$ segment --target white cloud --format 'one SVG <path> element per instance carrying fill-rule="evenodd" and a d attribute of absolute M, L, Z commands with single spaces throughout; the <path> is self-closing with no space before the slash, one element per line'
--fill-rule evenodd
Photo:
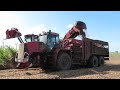
<path fill-rule="evenodd" d="M 42 32 L 43 31 L 47 31 L 47 27 L 46 29 L 45 24 L 39 24 L 41 25 L 32 26 L 34 27 L 29 27 L 27 28 L 29 31 L 30 32 L 26 31 L 25 34 L 30 34 L 30 33 L 34 34 L 38 34 Z"/>
<path fill-rule="evenodd" d="M 96 40 L 103 40 L 99 37 L 93 36 L 95 37 L 91 36 L 88 36 L 88 38 Z"/>
<path fill-rule="evenodd" d="M 50 27 L 49 25 L 43 24 L 39 24 L 41 25 L 38 25 L 26 28 L 27 29 L 30 31 L 28 33 L 27 31 L 23 33 L 27 34 L 31 33 L 36 34 L 37 34 L 37 35 L 41 33 L 43 31 L 48 32 L 50 30 L 54 31 L 55 29 L 56 31 L 56 27 Z"/>
<path fill-rule="evenodd" d="M 73 27 L 73 24 L 69 24 L 65 26 L 67 27 L 65 28 L 69 28 L 69 29 Z"/>
<path fill-rule="evenodd" d="M 56 27 L 54 27 L 53 30 L 56 30 Z"/>

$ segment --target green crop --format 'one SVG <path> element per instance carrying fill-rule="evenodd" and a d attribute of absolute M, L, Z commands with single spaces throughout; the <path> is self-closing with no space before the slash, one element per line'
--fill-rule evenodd
<path fill-rule="evenodd" d="M 5 47 L 1 47 L 0 50 L 0 65 L 5 66 L 7 62 L 11 60 L 15 55 L 17 51 L 17 50 L 12 47 L 8 46 L 3 46 Z"/>

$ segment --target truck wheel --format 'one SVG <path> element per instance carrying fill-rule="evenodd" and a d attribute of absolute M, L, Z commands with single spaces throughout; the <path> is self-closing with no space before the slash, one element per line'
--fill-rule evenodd
<path fill-rule="evenodd" d="M 67 70 L 71 68 L 71 58 L 70 57 L 67 53 L 63 53 L 59 55 L 57 63 L 57 70 Z"/>
<path fill-rule="evenodd" d="M 89 63 L 88 64 L 90 68 L 95 67 L 99 66 L 98 65 L 98 58 L 96 56 L 92 56 L 89 60 Z"/>
<path fill-rule="evenodd" d="M 104 58 L 105 57 L 102 56 L 98 57 L 98 66 L 104 65 Z"/>

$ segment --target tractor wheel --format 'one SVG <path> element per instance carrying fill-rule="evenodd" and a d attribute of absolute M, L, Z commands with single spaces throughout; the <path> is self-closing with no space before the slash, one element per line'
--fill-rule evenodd
<path fill-rule="evenodd" d="M 39 55 L 37 57 L 33 57 L 35 58 L 30 62 L 33 64 L 32 68 L 36 68 L 39 67 L 39 59 L 37 58 Z"/>
<path fill-rule="evenodd" d="M 104 57 L 103 56 L 99 56 L 98 59 L 98 66 L 104 65 L 105 61 L 104 63 Z"/>
<path fill-rule="evenodd" d="M 57 70 L 67 70 L 71 68 L 71 58 L 70 57 L 67 53 L 63 53 L 59 55 L 57 63 Z"/>
<path fill-rule="evenodd" d="M 98 58 L 96 56 L 92 56 L 92 58 L 91 56 L 88 62 L 88 65 L 90 68 L 95 67 L 99 66 L 98 65 Z"/>

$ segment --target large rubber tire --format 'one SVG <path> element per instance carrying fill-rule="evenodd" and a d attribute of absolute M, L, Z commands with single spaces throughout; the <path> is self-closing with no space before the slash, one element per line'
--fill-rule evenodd
<path fill-rule="evenodd" d="M 104 63 L 104 57 L 103 56 L 99 56 L 98 59 L 98 66 L 100 66 L 104 65 L 105 61 Z"/>
<path fill-rule="evenodd" d="M 88 64 L 88 65 L 90 68 L 95 67 L 99 66 L 98 65 L 98 58 L 95 56 L 91 56 L 93 57 L 90 57 Z"/>
<path fill-rule="evenodd" d="M 57 65 L 57 70 L 69 70 L 71 67 L 71 60 L 70 56 L 66 53 L 61 53 L 58 58 Z"/>

